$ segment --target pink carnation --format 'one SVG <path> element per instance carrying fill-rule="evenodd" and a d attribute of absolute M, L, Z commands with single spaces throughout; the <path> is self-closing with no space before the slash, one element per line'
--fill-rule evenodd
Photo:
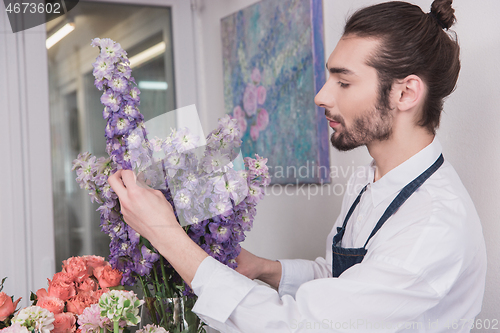
<path fill-rule="evenodd" d="M 93 332 L 99 332 L 101 328 L 110 323 L 110 320 L 106 317 L 101 317 L 100 312 L 101 312 L 100 308 L 98 304 L 94 304 L 86 308 L 85 308 L 82 314 L 78 316 L 78 323 L 82 333 Z"/>

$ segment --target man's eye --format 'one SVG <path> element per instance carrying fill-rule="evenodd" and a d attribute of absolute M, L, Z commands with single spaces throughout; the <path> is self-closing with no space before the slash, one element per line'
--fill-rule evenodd
<path fill-rule="evenodd" d="M 349 84 L 341 82 L 340 80 L 338 83 L 339 84 L 341 88 L 346 88 L 350 85 Z"/>

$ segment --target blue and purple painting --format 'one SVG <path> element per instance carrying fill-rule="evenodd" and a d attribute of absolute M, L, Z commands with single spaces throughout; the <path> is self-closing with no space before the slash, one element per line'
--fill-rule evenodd
<path fill-rule="evenodd" d="M 257 154 L 268 159 L 268 163 L 272 184 L 329 183 L 329 151 L 328 128 L 323 109 L 314 105 L 314 97 L 324 84 L 325 80 L 323 33 L 323 13 L 321 0 L 264 0 L 222 19 L 221 30 L 223 47 L 224 91 L 226 113 L 237 119 L 242 136 L 242 153 L 244 157 Z"/>

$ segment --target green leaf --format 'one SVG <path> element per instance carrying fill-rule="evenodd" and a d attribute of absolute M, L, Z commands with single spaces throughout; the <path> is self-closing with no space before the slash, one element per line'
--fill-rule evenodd
<path fill-rule="evenodd" d="M 30 300 L 33 302 L 32 305 L 36 305 L 38 300 L 37 295 L 32 292 L 30 294 Z"/>
<path fill-rule="evenodd" d="M 120 285 L 118 286 L 112 287 L 108 287 L 109 290 L 125 290 L 124 286 Z"/>
<path fill-rule="evenodd" d="M 4 277 L 1 282 L 0 285 L 0 292 L 1 292 L 4 286 L 4 283 L 7 278 L 8 277 Z"/>

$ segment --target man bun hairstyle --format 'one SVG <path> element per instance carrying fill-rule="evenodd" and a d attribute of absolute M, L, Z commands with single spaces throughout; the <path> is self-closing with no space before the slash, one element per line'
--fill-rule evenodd
<path fill-rule="evenodd" d="M 390 108 L 389 97 L 394 82 L 405 78 L 410 75 L 417 75 L 425 82 L 427 89 L 422 113 L 417 123 L 433 134 L 438 127 L 445 97 L 451 94 L 456 86 L 460 69 L 459 48 L 456 35 L 448 30 L 456 21 L 452 4 L 452 0 L 435 0 L 432 4 L 430 13 L 425 13 L 417 6 L 403 1 L 393 1 L 379 4 L 364 8 L 354 13 L 347 21 L 343 35 L 354 35 L 360 37 L 381 39 L 381 45 L 374 55 L 368 60 L 368 65 L 374 67 L 377 71 L 379 79 L 379 105 L 385 108 Z"/>
<path fill-rule="evenodd" d="M 455 11 L 452 7 L 452 0 L 437 0 L 432 3 L 431 8 L 430 14 L 431 14 L 439 21 L 437 22 L 442 24 L 444 29 L 449 29 L 456 22 Z"/>

